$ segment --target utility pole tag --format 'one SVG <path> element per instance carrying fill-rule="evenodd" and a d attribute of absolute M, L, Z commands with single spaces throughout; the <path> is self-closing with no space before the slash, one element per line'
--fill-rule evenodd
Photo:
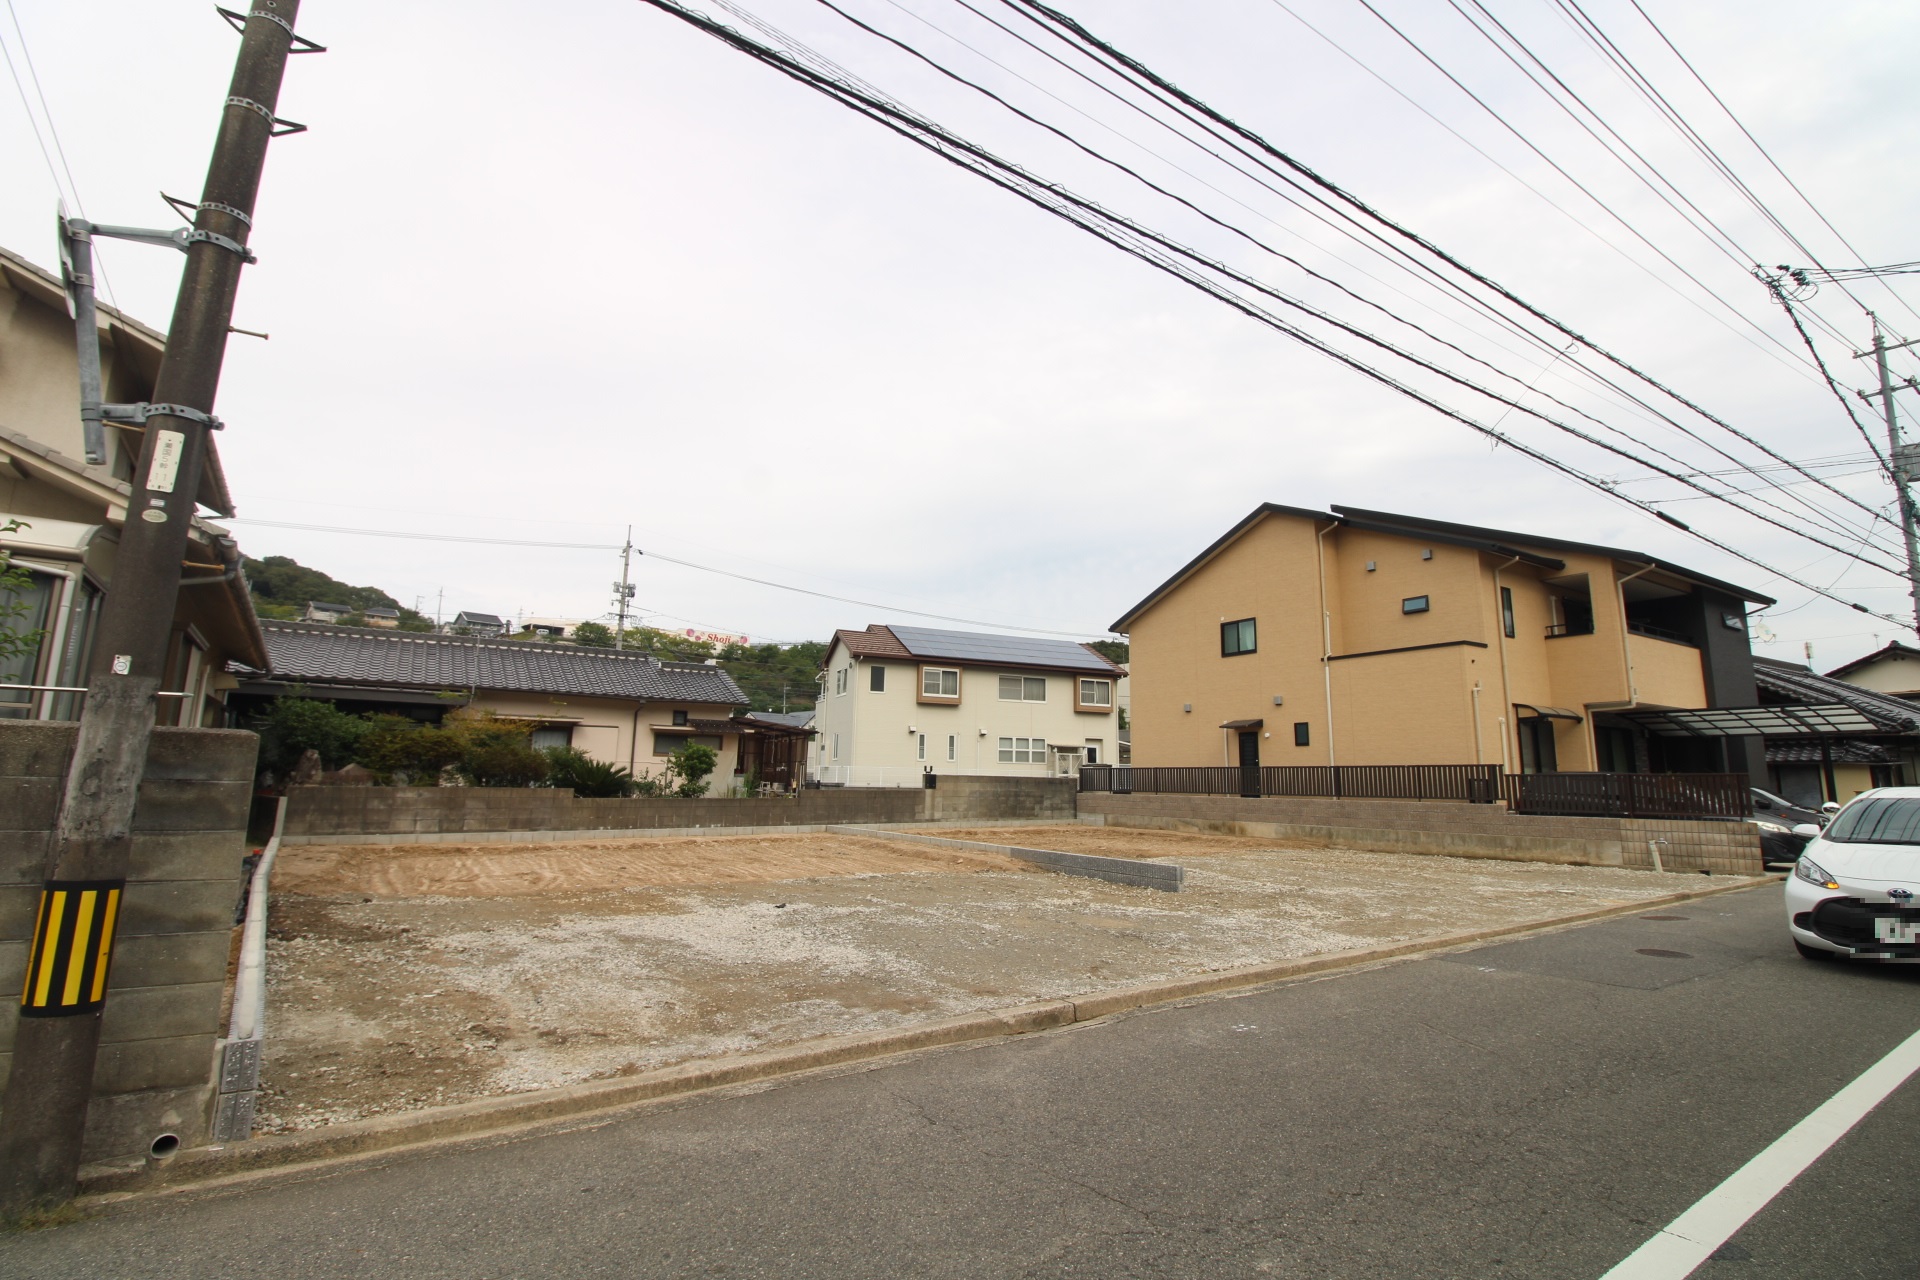
<path fill-rule="evenodd" d="M 171 430 L 159 430 L 156 435 L 155 448 L 146 487 L 150 492 L 169 493 L 173 492 L 185 442 L 185 433 Z"/>

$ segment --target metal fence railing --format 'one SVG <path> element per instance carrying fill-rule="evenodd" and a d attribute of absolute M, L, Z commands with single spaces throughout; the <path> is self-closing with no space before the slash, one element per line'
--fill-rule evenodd
<path fill-rule="evenodd" d="M 1081 792 L 1231 796 L 1418 800 L 1487 803 L 1504 800 L 1511 812 L 1540 815 L 1660 818 L 1745 818 L 1751 814 L 1750 782 L 1745 774 L 1657 774 L 1581 773 L 1503 774 L 1500 765 L 1431 765 L 1145 767 L 1100 765 L 1083 767 L 1078 774 Z"/>
<path fill-rule="evenodd" d="M 1169 767 L 1087 766 L 1080 770 L 1080 790 L 1092 792 L 1182 794 L 1428 800 L 1491 803 L 1500 797 L 1500 765 L 1377 765 L 1373 766 L 1259 766 Z"/>
<path fill-rule="evenodd" d="M 1753 811 L 1750 779 L 1744 774 L 1565 773 L 1506 775 L 1502 780 L 1502 795 L 1512 812 L 1564 816 L 1610 816 L 1644 818 L 1749 818 Z"/>

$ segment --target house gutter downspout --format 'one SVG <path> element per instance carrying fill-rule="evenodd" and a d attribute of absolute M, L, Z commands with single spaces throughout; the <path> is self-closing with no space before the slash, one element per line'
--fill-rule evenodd
<path fill-rule="evenodd" d="M 1323 636 L 1323 690 L 1325 706 L 1328 761 L 1329 766 L 1337 765 L 1333 706 L 1331 694 L 1331 657 L 1330 610 L 1328 606 L 1324 561 L 1324 536 L 1339 526 L 1337 521 L 1316 532 L 1316 554 Z"/>
<path fill-rule="evenodd" d="M 1498 718 L 1502 748 L 1502 773 L 1513 773 L 1511 755 L 1512 747 L 1509 720 L 1513 706 L 1510 689 L 1504 608 L 1501 593 L 1501 572 L 1523 559 L 1518 554 L 1494 570 L 1495 597 L 1502 683 L 1502 700 L 1501 714 Z M 1478 725 L 1476 716 L 1476 736 L 1478 733 Z"/>
<path fill-rule="evenodd" d="M 289 797 L 278 798 L 273 832 L 257 863 L 250 882 L 228 1034 L 221 1044 L 213 1136 L 220 1141 L 243 1141 L 252 1136 L 264 1036 L 266 942 L 269 882 L 282 840 Z"/>

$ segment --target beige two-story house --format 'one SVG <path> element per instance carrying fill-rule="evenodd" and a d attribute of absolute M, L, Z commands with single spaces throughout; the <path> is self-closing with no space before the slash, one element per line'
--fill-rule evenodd
<path fill-rule="evenodd" d="M 1133 763 L 1145 766 L 1248 764 L 1279 765 L 1502 764 L 1508 772 L 1592 771 L 1744 772 L 1766 783 L 1758 737 L 1676 735 L 1655 728 L 1660 710 L 1753 707 L 1758 700 L 1746 625 L 1747 605 L 1773 603 L 1759 594 L 1638 551 L 1339 506 L 1325 512 L 1267 503 L 1248 515 L 1112 625 L 1131 639 Z"/>
<path fill-rule="evenodd" d="M 1119 750 L 1118 693 L 1125 670 L 1082 643 L 908 626 L 873 625 L 862 631 L 838 630 L 822 662 L 810 774 L 827 785 L 918 786 L 925 773 L 1037 776 L 1073 773 L 1079 765 L 1113 763 Z"/>

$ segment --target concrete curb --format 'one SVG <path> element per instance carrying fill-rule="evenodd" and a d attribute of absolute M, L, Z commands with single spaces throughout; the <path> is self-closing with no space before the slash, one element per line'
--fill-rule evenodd
<path fill-rule="evenodd" d="M 323 834 L 290 836 L 283 839 L 283 847 L 466 844 L 527 844 L 570 843 L 615 839 L 652 839 L 713 838 L 784 834 L 823 834 L 850 825 L 821 822 L 730 826 L 722 825 L 640 828 L 603 828 L 556 830 L 494 830 L 484 831 Z M 1006 827 L 1072 825 L 1074 818 L 1006 819 L 984 818 L 980 819 L 941 819 L 889 824 L 931 828 L 995 826 Z"/>
<path fill-rule="evenodd" d="M 697 1093 L 946 1046 L 1005 1038 L 1087 1022 L 1138 1009 L 1234 991 L 1245 991 L 1324 973 L 1641 912 L 1783 880 L 1780 875 L 1740 879 L 1627 904 L 1453 934 L 1297 958 L 937 1020 L 895 1030 L 820 1040 L 760 1053 L 679 1065 L 654 1072 L 333 1125 L 323 1130 L 264 1136 L 234 1145 L 193 1148 L 160 1167 L 91 1165 L 82 1170 L 79 1191 L 85 1205 L 100 1206 L 141 1192 L 182 1192 L 226 1183 L 284 1176 L 459 1139 L 487 1139 Z"/>
<path fill-rule="evenodd" d="M 830 832 L 990 852 L 1018 859 L 1058 873 L 1081 876 L 1129 886 L 1179 892 L 1184 882 L 1184 867 L 1170 863 L 1079 854 L 918 834 L 884 826 L 847 824 L 829 827 Z"/>

